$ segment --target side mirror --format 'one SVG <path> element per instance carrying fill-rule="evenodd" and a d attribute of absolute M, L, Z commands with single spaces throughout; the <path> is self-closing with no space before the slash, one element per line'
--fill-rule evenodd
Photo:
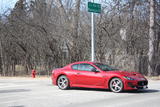
<path fill-rule="evenodd" d="M 98 73 L 99 72 L 95 67 L 94 69 L 93 67 L 92 72 Z"/>

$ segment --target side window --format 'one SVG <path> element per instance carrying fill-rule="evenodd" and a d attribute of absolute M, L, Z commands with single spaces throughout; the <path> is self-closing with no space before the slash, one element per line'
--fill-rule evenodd
<path fill-rule="evenodd" d="M 72 69 L 77 70 L 78 70 L 78 64 L 74 64 L 76 65 L 72 65 Z"/>
<path fill-rule="evenodd" d="M 79 64 L 78 69 L 78 70 L 83 71 L 91 71 L 96 68 L 92 66 L 92 65 L 84 63 L 85 64 Z"/>

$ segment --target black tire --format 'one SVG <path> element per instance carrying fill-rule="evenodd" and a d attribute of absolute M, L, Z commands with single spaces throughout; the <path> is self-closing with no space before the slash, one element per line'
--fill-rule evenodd
<path fill-rule="evenodd" d="M 119 78 L 114 78 L 110 81 L 109 86 L 111 91 L 117 93 L 118 93 L 123 91 L 123 87 L 124 85 L 121 79 Z"/>
<path fill-rule="evenodd" d="M 60 75 L 62 76 L 58 77 L 57 84 L 59 88 L 59 89 L 64 90 L 68 89 L 69 87 L 69 79 L 64 75 Z"/>

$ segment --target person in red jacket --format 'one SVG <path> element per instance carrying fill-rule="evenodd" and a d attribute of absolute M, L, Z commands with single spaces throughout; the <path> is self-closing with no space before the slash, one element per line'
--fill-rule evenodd
<path fill-rule="evenodd" d="M 32 73 L 32 78 L 35 78 L 36 76 L 36 72 L 33 68 Z"/>

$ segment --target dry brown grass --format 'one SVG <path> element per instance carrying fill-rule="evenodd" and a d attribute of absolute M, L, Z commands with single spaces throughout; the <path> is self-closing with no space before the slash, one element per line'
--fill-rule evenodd
<path fill-rule="evenodd" d="M 16 78 L 20 78 L 29 79 L 33 79 L 31 76 L 19 76 L 13 77 L 5 76 L 7 77 L 1 76 L 0 77 L 1 78 L 7 79 L 8 77 L 8 79 L 13 78 L 13 79 Z M 160 76 L 154 76 L 150 77 L 146 76 L 147 79 L 150 80 L 160 80 Z M 51 79 L 51 76 L 38 76 L 37 74 L 36 78 L 33 78 L 36 79 Z"/>
<path fill-rule="evenodd" d="M 31 76 L 18 76 L 14 77 L 8 76 L 4 77 L 6 76 L 0 76 L 0 78 L 7 79 L 9 79 L 14 78 L 12 79 L 17 78 L 30 79 L 51 79 L 51 76 L 36 76 L 36 78 L 32 78 Z"/>
<path fill-rule="evenodd" d="M 160 80 L 160 76 L 154 76 L 150 77 L 146 77 L 147 79 L 154 80 Z"/>

